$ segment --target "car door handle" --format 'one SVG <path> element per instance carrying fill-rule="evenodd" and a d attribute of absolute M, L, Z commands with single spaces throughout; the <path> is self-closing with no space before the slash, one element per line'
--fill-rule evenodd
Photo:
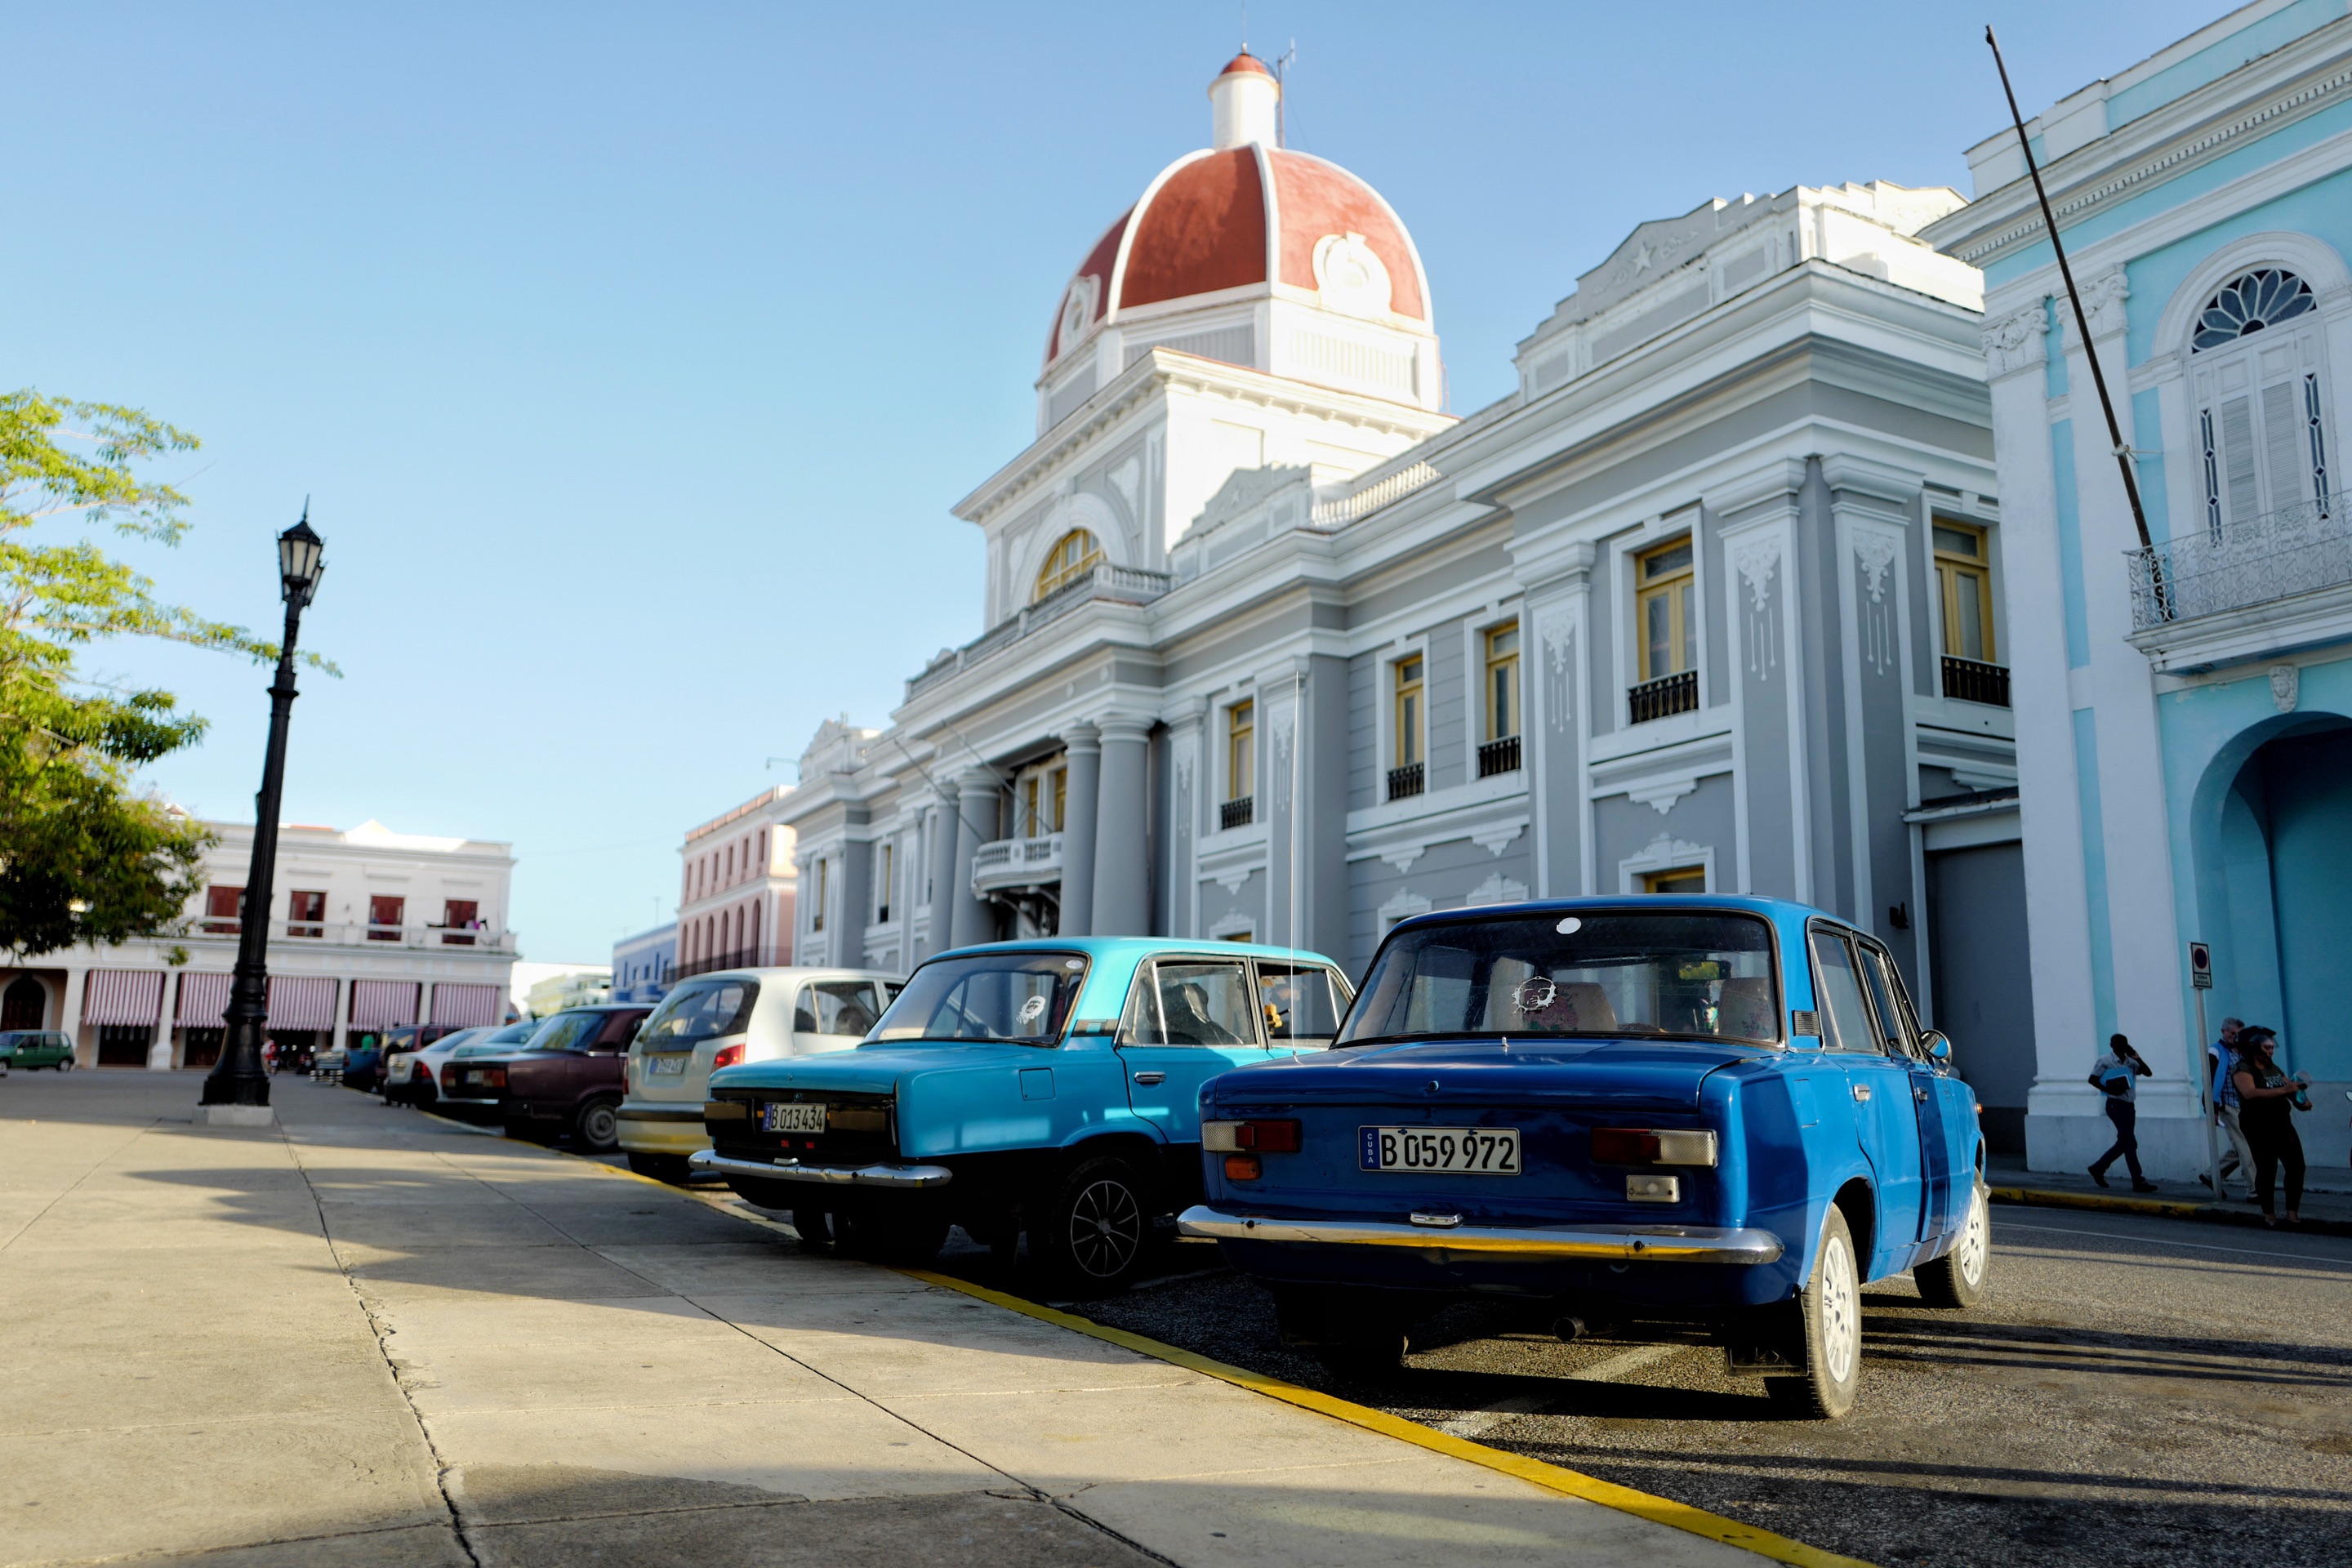
<path fill-rule="evenodd" d="M 1163 1082 L 1166 1076 L 1163 1071 L 1139 1071 L 1133 1077 L 1138 1085 L 1155 1086 Z"/>
<path fill-rule="evenodd" d="M 1915 1099 L 1921 1103 L 1927 1102 L 1929 1098 L 1928 1091 L 1923 1087 L 1914 1087 Z"/>
<path fill-rule="evenodd" d="M 1872 1097 L 1871 1088 L 1866 1084 L 1857 1084 L 1853 1087 L 1853 1098 L 1858 1101 L 1867 1102 Z"/>

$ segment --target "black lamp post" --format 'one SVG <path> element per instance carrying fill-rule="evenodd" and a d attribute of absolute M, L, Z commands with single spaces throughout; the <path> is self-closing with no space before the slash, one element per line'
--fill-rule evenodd
<path fill-rule="evenodd" d="M 308 526 L 307 501 L 301 521 L 278 537 L 282 595 L 286 607 L 281 655 L 270 693 L 272 704 L 264 776 L 257 799 L 255 834 L 239 921 L 239 948 L 226 1018 L 226 1038 L 220 1057 L 205 1081 L 199 1105 L 252 1110 L 214 1118 L 218 1121 L 268 1121 L 269 1081 L 262 1061 L 268 991 L 266 952 L 271 908 L 288 725 L 296 691 L 294 659 L 300 613 L 311 600 L 322 570 L 322 540 Z"/>

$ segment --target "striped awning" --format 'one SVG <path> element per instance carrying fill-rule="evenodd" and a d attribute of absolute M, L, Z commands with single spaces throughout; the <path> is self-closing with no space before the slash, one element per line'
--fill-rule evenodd
<path fill-rule="evenodd" d="M 162 1016 L 164 971 L 92 970 L 88 973 L 84 999 L 82 1022 L 100 1026 L 154 1026 Z"/>
<path fill-rule="evenodd" d="M 421 986 L 417 983 L 358 980 L 352 982 L 352 1025 L 363 1028 L 382 1028 L 416 1024 Z"/>
<path fill-rule="evenodd" d="M 180 978 L 174 1021 L 182 1026 L 223 1027 L 225 1012 L 230 999 L 233 976 L 227 973 L 184 972 Z"/>
<path fill-rule="evenodd" d="M 472 984 L 437 984 L 434 986 L 431 1016 L 433 1024 L 466 1026 L 493 1026 L 501 1020 L 505 993 L 499 985 Z"/>
<path fill-rule="evenodd" d="M 339 982 L 332 976 L 272 976 L 269 982 L 267 1023 L 272 1028 L 320 1030 L 333 1028 Z"/>

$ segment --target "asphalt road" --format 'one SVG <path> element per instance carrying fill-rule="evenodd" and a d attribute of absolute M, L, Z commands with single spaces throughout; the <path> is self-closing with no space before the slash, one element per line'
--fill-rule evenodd
<path fill-rule="evenodd" d="M 2352 1558 L 2352 1239 L 2237 1230 L 2190 1222 L 1996 1206 L 1994 1292 L 1971 1313 L 1927 1310 L 1904 1279 L 1865 1291 L 1865 1371 L 1858 1411 L 1837 1424 L 1780 1419 L 1754 1384 L 1725 1375 L 1719 1351 L 1510 1335 L 1466 1309 L 1426 1327 L 1404 1373 L 1385 1385 L 1348 1384 L 1278 1344 L 1268 1297 L 1221 1266 L 1210 1243 L 1167 1242 L 1144 1286 L 1115 1300 L 1068 1304 L 1096 1320 L 1371 1405 L 1481 1441 L 1741 1519 L 1811 1544 L 1885 1564 L 2341 1564 Z M 950 1270 L 1020 1292 L 1035 1284 L 1021 1271 L 999 1279 L 978 1249 L 955 1248 L 941 1262 Z"/>

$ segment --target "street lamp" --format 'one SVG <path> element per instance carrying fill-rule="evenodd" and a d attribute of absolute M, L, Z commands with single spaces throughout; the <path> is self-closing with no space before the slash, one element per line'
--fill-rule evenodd
<path fill-rule="evenodd" d="M 239 942 L 221 1055 L 205 1080 L 196 1118 L 199 1124 L 267 1125 L 274 1121 L 263 1058 L 268 988 L 266 952 L 273 889 L 288 724 L 296 691 L 294 660 L 300 613 L 310 602 L 322 572 L 322 541 L 307 524 L 307 500 L 301 521 L 278 537 L 281 590 L 286 611 L 280 658 L 270 691 L 272 705 L 263 781 L 257 798 L 255 832 L 239 921 Z"/>

